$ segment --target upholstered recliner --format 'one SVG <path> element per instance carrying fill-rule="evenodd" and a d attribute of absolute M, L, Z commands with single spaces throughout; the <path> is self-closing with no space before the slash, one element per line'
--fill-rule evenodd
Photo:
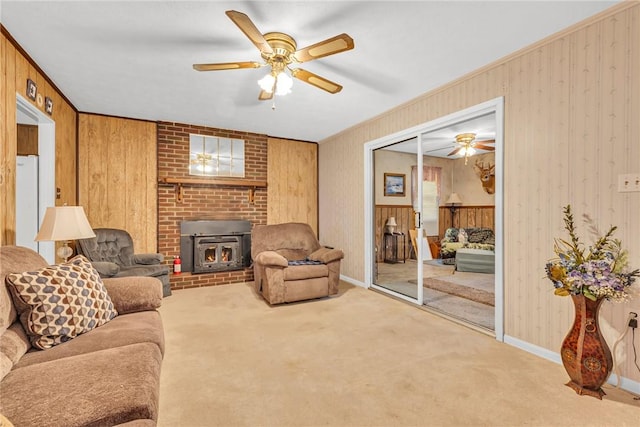
<path fill-rule="evenodd" d="M 163 296 L 171 295 L 169 276 L 169 266 L 162 264 L 164 258 L 162 254 L 154 253 L 135 254 L 133 241 L 129 233 L 124 230 L 108 228 L 93 229 L 97 237 L 77 240 L 77 252 L 89 259 L 102 278 L 134 276 L 147 276 L 159 278 L 163 285 Z"/>
<path fill-rule="evenodd" d="M 337 294 L 340 274 L 340 263 L 345 254 L 340 250 L 321 246 L 310 226 L 303 223 L 286 223 L 273 225 L 258 225 L 253 228 L 251 251 L 254 267 L 255 289 L 271 304 L 275 304 L 319 298 Z"/>

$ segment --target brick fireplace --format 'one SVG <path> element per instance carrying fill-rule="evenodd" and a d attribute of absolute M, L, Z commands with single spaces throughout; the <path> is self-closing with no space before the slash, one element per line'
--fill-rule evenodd
<path fill-rule="evenodd" d="M 158 241 L 159 251 L 169 259 L 180 254 L 180 225 L 182 221 L 211 220 L 232 220 L 249 221 L 253 226 L 267 223 L 267 189 L 259 187 L 200 184 L 181 184 L 181 190 L 178 184 L 158 183 Z M 217 136 L 228 138 L 241 139 L 245 140 L 245 180 L 267 181 L 267 135 L 169 122 L 158 122 L 158 179 L 170 178 L 176 180 L 194 178 L 188 174 L 189 160 L 189 134 Z M 170 280 L 172 289 L 178 289 L 253 281 L 253 272 L 250 266 L 231 271 L 219 271 L 199 273 L 185 272 L 179 275 L 171 275 Z"/>

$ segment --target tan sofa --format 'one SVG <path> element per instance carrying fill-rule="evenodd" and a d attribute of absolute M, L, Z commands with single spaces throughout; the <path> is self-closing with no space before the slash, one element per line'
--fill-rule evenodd
<path fill-rule="evenodd" d="M 340 250 L 321 246 L 310 226 L 303 223 L 287 223 L 271 225 L 256 225 L 252 232 L 252 246 L 251 251 L 254 267 L 255 289 L 271 304 L 275 304 L 319 298 L 337 294 L 340 274 L 340 263 L 345 254 Z"/>
<path fill-rule="evenodd" d="M 37 270 L 48 266 L 47 262 L 38 254 L 30 249 L 13 246 L 0 247 L 0 362 L 0 413 L 16 426 L 111 426 L 115 425 L 142 426 L 155 426 L 158 414 L 160 372 L 164 349 L 164 334 L 160 314 L 156 310 L 162 303 L 162 284 L 158 279 L 149 277 L 130 277 L 104 280 L 104 286 L 118 314 L 112 320 L 72 339 L 44 350 L 34 348 L 17 314 L 17 310 L 5 279 L 7 274 Z"/>

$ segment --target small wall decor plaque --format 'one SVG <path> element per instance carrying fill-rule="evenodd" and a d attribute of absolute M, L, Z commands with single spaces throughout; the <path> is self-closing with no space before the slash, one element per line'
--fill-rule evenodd
<path fill-rule="evenodd" d="M 49 97 L 45 97 L 45 112 L 50 115 L 52 115 L 53 107 L 53 100 Z"/>
<path fill-rule="evenodd" d="M 35 82 L 30 79 L 27 79 L 27 84 L 26 93 L 28 98 L 34 101 L 36 100 L 37 91 L 37 87 L 35 83 Z"/>

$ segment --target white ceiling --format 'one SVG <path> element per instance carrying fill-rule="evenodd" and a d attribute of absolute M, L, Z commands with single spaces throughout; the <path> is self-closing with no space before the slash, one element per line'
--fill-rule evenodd
<path fill-rule="evenodd" d="M 293 139 L 319 141 L 405 102 L 612 6 L 617 1 L 350 1 L 142 1 L 138 2 L 90 1 L 18 1 L 0 0 L 1 23 L 79 111 L 158 121 L 171 121 L 246 131 Z M 261 32 L 280 31 L 293 36 L 301 48 L 344 32 L 354 39 L 356 49 L 299 65 L 300 67 L 343 85 L 342 91 L 334 96 L 296 79 L 291 95 L 276 98 L 276 109 L 272 110 L 271 101 L 258 101 L 258 80 L 266 73 L 265 68 L 206 72 L 192 70 L 193 63 L 261 61 L 258 50 L 223 12 L 230 9 L 246 13 Z"/>

